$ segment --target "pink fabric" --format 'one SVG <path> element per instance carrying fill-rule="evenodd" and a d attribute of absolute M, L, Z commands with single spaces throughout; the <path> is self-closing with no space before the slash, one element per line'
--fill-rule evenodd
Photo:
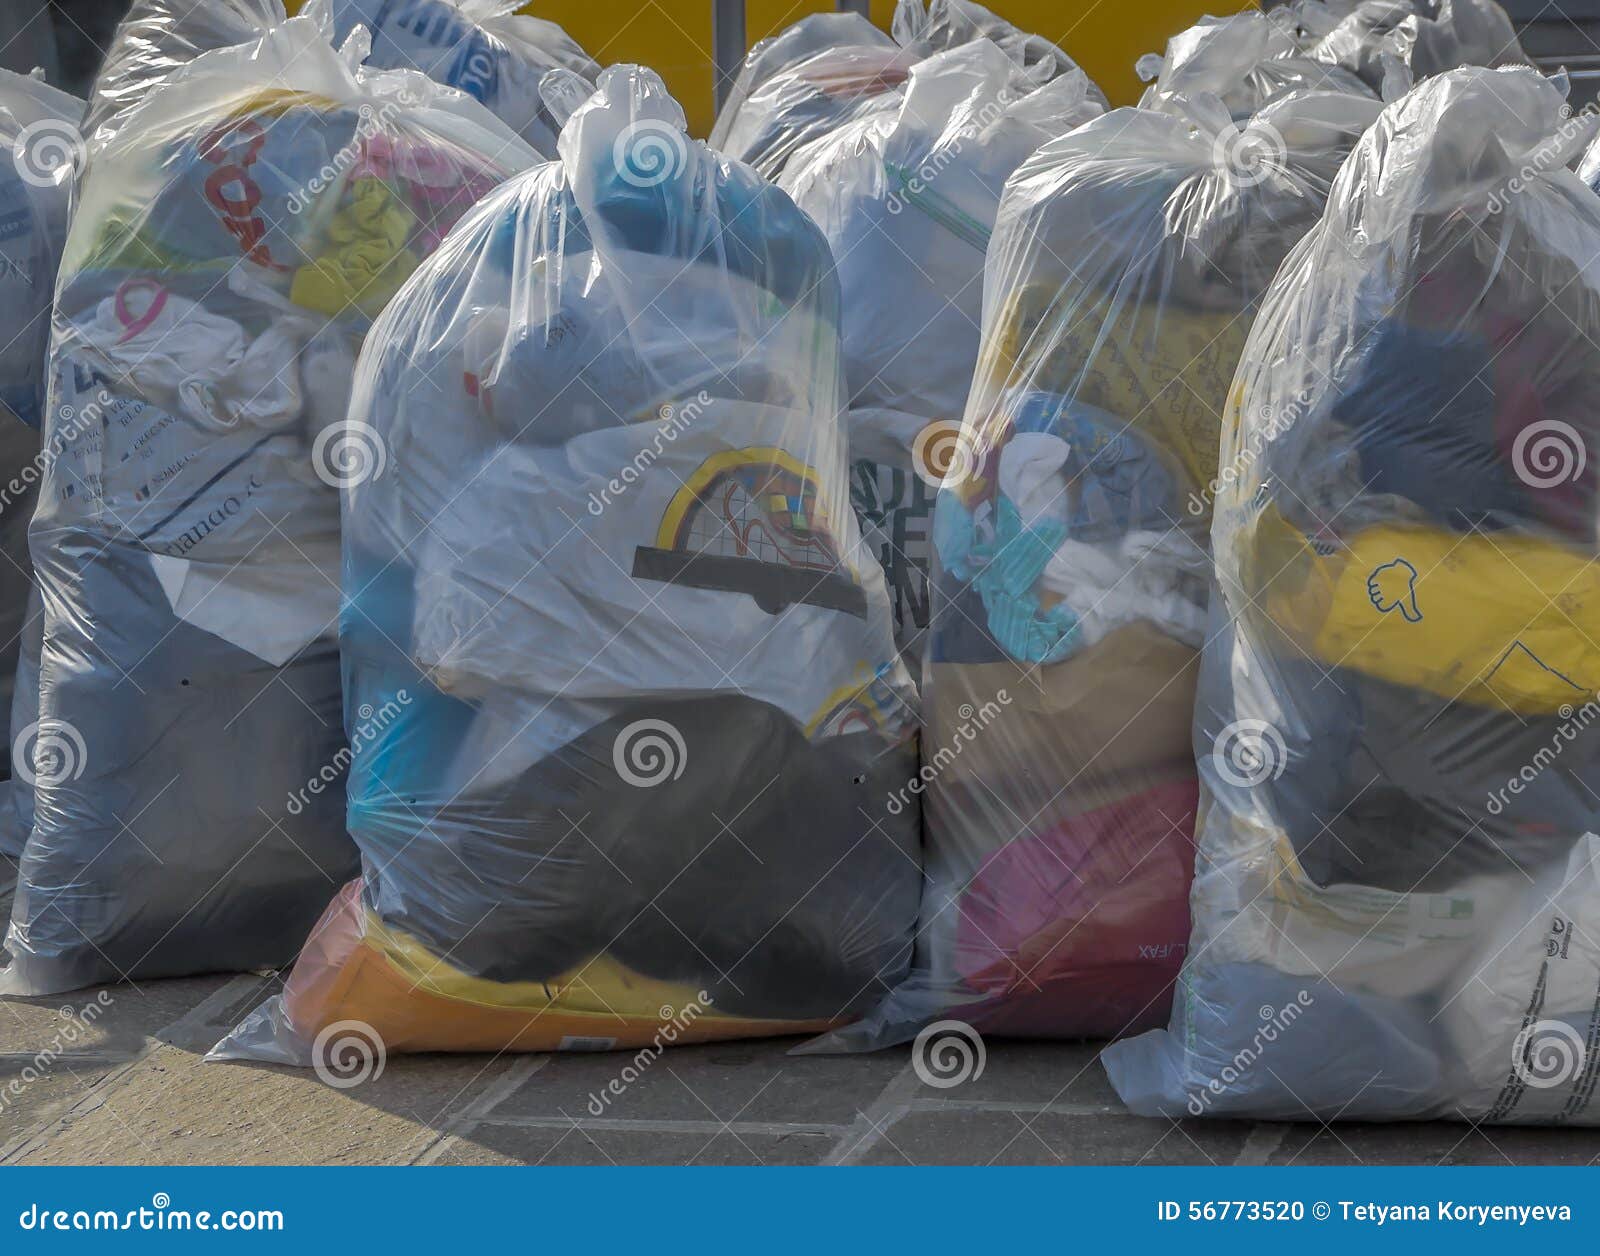
<path fill-rule="evenodd" d="M 963 1013 L 983 1031 L 1020 1036 L 1111 1037 L 1166 1025 L 1173 984 L 1187 947 L 1189 932 L 1188 890 L 1193 875 L 1197 782 L 1192 779 L 1157 787 L 1071 819 L 1042 834 L 1014 840 L 990 858 L 962 897 L 956 956 L 959 973 L 973 990 L 993 997 Z"/>

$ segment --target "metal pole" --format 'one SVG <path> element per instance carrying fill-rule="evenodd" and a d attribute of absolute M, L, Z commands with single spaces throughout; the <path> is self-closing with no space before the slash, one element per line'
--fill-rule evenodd
<path fill-rule="evenodd" d="M 855 12 L 864 17 L 870 17 L 870 0 L 836 0 L 836 9 L 841 12 Z"/>
<path fill-rule="evenodd" d="M 725 101 L 742 64 L 747 48 L 745 0 L 712 0 L 712 32 L 715 100 L 719 109 Z"/>

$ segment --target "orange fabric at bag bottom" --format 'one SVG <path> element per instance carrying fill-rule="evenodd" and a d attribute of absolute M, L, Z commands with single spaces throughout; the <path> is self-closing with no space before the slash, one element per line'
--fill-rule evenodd
<path fill-rule="evenodd" d="M 284 1008 L 294 1029 L 310 1041 L 326 1026 L 343 1021 L 360 1021 L 373 1028 L 389 1053 L 440 1052 L 594 1050 L 821 1032 L 833 1022 L 764 1020 L 721 1015 L 697 989 L 638 976 L 604 955 L 551 982 L 495 983 L 458 972 L 411 938 L 386 929 L 362 904 L 360 879 L 341 890 L 316 926 L 284 990 Z"/>

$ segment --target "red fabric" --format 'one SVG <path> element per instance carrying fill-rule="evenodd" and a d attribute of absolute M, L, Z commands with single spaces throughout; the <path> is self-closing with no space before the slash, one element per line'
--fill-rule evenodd
<path fill-rule="evenodd" d="M 1188 892 L 1193 873 L 1197 782 L 1192 779 L 1155 788 L 1070 819 L 1043 834 L 1014 840 L 990 858 L 962 897 L 956 957 L 959 974 L 973 990 L 993 997 L 963 1010 L 963 1017 L 984 1031 L 1004 1035 L 1056 1037 L 1111 1037 L 1167 1024 L 1171 993 L 1189 938 Z"/>

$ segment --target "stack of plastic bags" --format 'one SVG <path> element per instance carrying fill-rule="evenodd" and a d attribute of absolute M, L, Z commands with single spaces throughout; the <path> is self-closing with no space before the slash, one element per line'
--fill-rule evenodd
<path fill-rule="evenodd" d="M 769 179 L 777 179 L 797 149 L 845 125 L 894 108 L 912 67 L 924 58 L 983 38 L 995 44 L 1037 84 L 1080 71 L 1064 52 L 1039 36 L 1026 34 L 971 0 L 930 0 L 925 10 L 921 0 L 898 0 L 891 39 L 858 15 L 814 15 L 752 49 L 711 134 L 711 147 L 751 165 Z"/>
<path fill-rule="evenodd" d="M 1563 88 L 1529 70 L 1465 68 L 1431 79 L 1385 111 L 1341 171 L 1324 220 L 1280 270 L 1250 337 L 1230 403 L 1213 537 L 1222 606 L 1206 651 L 1195 739 L 1205 789 L 1192 938 L 1170 1028 L 1111 1048 L 1104 1057 L 1114 1085 L 1135 1112 L 1316 1120 L 1445 1117 L 1482 1121 L 1592 1122 L 1600 1056 L 1600 807 L 1593 787 L 1600 778 L 1600 655 L 1591 632 L 1600 598 L 1599 424 L 1591 401 L 1600 378 L 1600 201 L 1565 166 L 1588 129 L 1564 119 Z"/>
<path fill-rule="evenodd" d="M 338 47 L 358 25 L 367 28 L 373 40 L 368 65 L 392 69 L 415 69 L 480 101 L 544 156 L 554 156 L 558 119 L 540 90 L 540 79 L 547 70 L 563 68 L 592 81 L 600 68 L 558 24 L 515 12 L 523 0 L 309 0 L 300 13 L 323 22 Z"/>
<path fill-rule="evenodd" d="M 379 471 L 386 451 L 344 420 L 354 357 L 372 318 L 472 203 L 537 155 L 474 100 L 411 72 L 359 70 L 360 44 L 339 55 L 312 20 L 292 18 L 250 44 L 203 54 L 94 136 L 57 288 L 45 446 L 52 451 L 30 537 L 45 613 L 34 765 L 34 826 L 23 854 L 2 989 L 34 994 L 109 980 L 285 963 L 355 863 L 337 783 L 346 757 L 340 725 L 338 483 Z"/>
<path fill-rule="evenodd" d="M 488 198 L 396 297 L 363 349 L 350 412 L 389 448 L 390 471 L 345 493 L 347 719 L 371 727 L 353 764 L 348 814 L 365 870 L 320 923 L 284 992 L 219 1051 L 306 1063 L 340 1025 L 363 1021 L 389 1050 L 578 1049 L 819 1029 L 862 1010 L 906 970 L 920 887 L 918 810 L 884 818 L 872 803 L 916 773 L 914 692 L 895 652 L 882 576 L 860 539 L 848 501 L 836 282 L 824 237 L 781 191 L 687 138 L 683 114 L 652 71 L 614 66 L 563 128 L 559 161 L 524 174 Z"/>
<path fill-rule="evenodd" d="M 916 976 L 846 1043 L 904 1038 L 930 1017 L 956 1016 L 987 1033 L 1104 1037 L 1163 1023 L 1186 939 L 1197 789 L 1190 737 L 1199 649 L 1205 636 L 1209 565 L 1205 539 L 1224 401 L 1259 299 L 1283 258 L 1318 219 L 1337 166 L 1381 106 L 1362 95 L 1290 92 L 1238 126 L 1216 95 L 1161 100 L 1162 109 L 1115 110 L 1038 149 L 1009 180 L 987 256 L 982 353 L 962 427 L 936 500 L 933 531 L 933 616 L 924 671 L 923 792 L 927 873 Z"/>
<path fill-rule="evenodd" d="M 40 475 L 39 432 L 45 401 L 46 364 L 52 294 L 65 236 L 73 184 L 82 153 L 81 124 L 85 102 L 47 86 L 41 79 L 0 71 L 0 720 L 9 717 L 32 585 L 27 535 Z M 26 834 L 12 818 L 10 799 L 0 807 L 0 855 L 15 859 Z M 11 755 L 0 764 L 0 782 L 11 776 Z"/>
<path fill-rule="evenodd" d="M 1006 178 L 1039 145 L 1104 112 L 1103 96 L 1078 68 L 1042 86 L 994 43 L 982 39 L 921 61 L 894 108 L 851 123 L 798 151 L 779 182 L 823 229 L 835 257 L 842 291 L 845 376 L 850 397 L 851 494 L 859 519 L 888 579 L 899 644 L 915 671 L 928 618 L 928 533 L 934 494 L 942 476 L 941 457 L 954 442 L 978 355 L 984 256 Z"/>

